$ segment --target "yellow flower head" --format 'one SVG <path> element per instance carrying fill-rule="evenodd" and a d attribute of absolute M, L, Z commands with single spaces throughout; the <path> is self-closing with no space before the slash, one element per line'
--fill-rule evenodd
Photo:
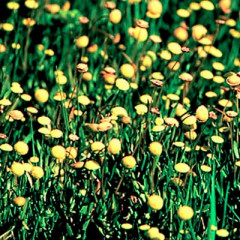
<path fill-rule="evenodd" d="M 178 172 L 182 173 L 186 173 L 189 172 L 190 168 L 188 164 L 184 163 L 177 163 L 174 167 L 174 169 Z"/>
<path fill-rule="evenodd" d="M 77 157 L 78 151 L 77 153 L 77 148 L 76 147 L 72 147 L 70 146 L 66 148 L 66 156 L 70 159 L 74 159 Z"/>
<path fill-rule="evenodd" d="M 142 104 L 139 104 L 135 106 L 136 111 L 138 115 L 142 115 L 146 113 L 147 113 L 148 109 L 146 105 Z"/>
<path fill-rule="evenodd" d="M 182 27 L 179 27 L 175 29 L 173 33 L 173 34 L 178 40 L 182 41 L 186 41 L 188 38 L 188 33 L 186 29 Z"/>
<path fill-rule="evenodd" d="M 15 151 L 20 155 L 26 155 L 28 153 L 29 149 L 28 145 L 24 142 L 22 141 L 18 141 L 14 146 Z"/>
<path fill-rule="evenodd" d="M 195 40 L 199 40 L 207 34 L 207 30 L 206 27 L 202 26 L 204 25 L 197 24 L 199 25 L 194 25 L 192 28 L 192 36 Z"/>
<path fill-rule="evenodd" d="M 64 75 L 59 75 L 58 77 L 57 75 L 56 82 L 61 85 L 65 85 L 67 82 L 67 77 Z"/>
<path fill-rule="evenodd" d="M 121 223 L 121 228 L 125 229 L 126 230 L 132 229 L 132 224 L 128 223 L 123 223 L 122 225 Z"/>
<path fill-rule="evenodd" d="M 5 151 L 9 152 L 13 150 L 13 148 L 10 144 L 6 143 L 0 145 L 0 149 L 3 151 Z"/>
<path fill-rule="evenodd" d="M 12 10 L 16 10 L 20 7 L 19 3 L 11 1 L 7 3 L 7 8 Z"/>
<path fill-rule="evenodd" d="M 130 87 L 130 86 L 127 80 L 126 80 L 122 78 L 118 78 L 116 81 L 116 84 L 117 88 L 123 91 L 127 91 Z"/>
<path fill-rule="evenodd" d="M 129 169 L 131 169 L 135 167 L 137 162 L 136 163 L 136 159 L 132 156 L 131 155 L 129 156 L 125 156 L 122 160 L 122 162 L 124 166 L 125 167 Z"/>
<path fill-rule="evenodd" d="M 133 66 L 131 64 L 125 63 L 127 64 L 123 64 L 120 68 L 120 71 L 123 76 L 127 78 L 132 78 L 134 76 L 135 72 Z"/>
<path fill-rule="evenodd" d="M 78 97 L 78 102 L 83 105 L 86 106 L 90 104 L 91 102 L 89 98 L 87 96 L 83 95 Z"/>
<path fill-rule="evenodd" d="M 109 14 L 109 19 L 113 24 L 117 24 L 121 21 L 122 17 L 122 14 L 120 10 L 118 9 L 113 9 Z"/>
<path fill-rule="evenodd" d="M 44 176 L 44 172 L 42 168 L 42 167 L 37 166 L 33 166 L 31 172 L 31 174 L 34 178 L 39 179 L 43 177 Z"/>
<path fill-rule="evenodd" d="M 146 41 L 148 37 L 148 33 L 147 29 L 138 27 L 135 27 L 133 30 L 133 37 L 137 40 L 141 42 Z"/>
<path fill-rule="evenodd" d="M 159 142 L 151 142 L 149 146 L 149 150 L 152 154 L 156 156 L 160 156 L 162 152 L 162 144 Z"/>
<path fill-rule="evenodd" d="M 25 2 L 25 6 L 30 9 L 34 9 L 38 8 L 39 5 L 37 1 L 35 0 L 26 0 Z"/>
<path fill-rule="evenodd" d="M 77 39 L 76 44 L 76 46 L 80 48 L 84 48 L 88 46 L 89 42 L 89 37 L 87 36 L 81 36 Z"/>
<path fill-rule="evenodd" d="M 216 232 L 217 236 L 224 238 L 229 236 L 229 232 L 225 229 L 218 229 Z"/>
<path fill-rule="evenodd" d="M 66 155 L 66 150 L 63 146 L 59 145 L 57 145 L 53 147 L 52 146 L 51 153 L 54 158 L 61 159 L 65 159 Z"/>
<path fill-rule="evenodd" d="M 13 164 L 11 166 L 11 171 L 17 176 L 22 176 L 24 173 L 24 168 L 22 164 L 18 162 L 13 162 Z"/>
<path fill-rule="evenodd" d="M 194 213 L 193 209 L 189 206 L 183 205 L 185 206 L 180 206 L 177 212 L 178 216 L 183 220 L 188 220 L 192 218 L 194 214 Z"/>
<path fill-rule="evenodd" d="M 91 150 L 95 152 L 95 153 L 99 153 L 99 152 L 104 150 L 105 146 L 102 142 L 98 141 L 96 141 L 92 143 L 91 146 Z"/>
<path fill-rule="evenodd" d="M 8 32 L 13 31 L 14 27 L 13 24 L 9 23 L 3 23 L 2 26 L 3 30 L 7 31 Z"/>
<path fill-rule="evenodd" d="M 203 105 L 202 105 L 198 107 L 196 111 L 196 117 L 198 121 L 202 122 L 206 122 L 208 120 L 209 114 L 208 109 Z"/>
<path fill-rule="evenodd" d="M 87 168 L 89 170 L 95 171 L 96 170 L 100 168 L 100 167 L 99 163 L 93 160 L 88 160 L 85 164 L 85 168 Z"/>
<path fill-rule="evenodd" d="M 163 203 L 163 201 L 162 197 L 161 197 L 157 195 L 154 194 L 148 197 L 148 204 L 151 208 L 155 210 L 159 210 L 162 209 L 164 201 Z"/>
<path fill-rule="evenodd" d="M 162 10 L 163 6 L 162 8 L 162 3 L 158 0 L 152 0 L 148 2 L 148 7 L 146 15 L 150 18 L 159 18 L 161 16 Z"/>
<path fill-rule="evenodd" d="M 17 206 L 21 207 L 25 205 L 26 201 L 26 199 L 24 197 L 20 196 L 19 196 L 15 198 L 14 197 L 13 201 Z"/>
<path fill-rule="evenodd" d="M 37 89 L 35 92 L 35 97 L 38 102 L 42 103 L 46 103 L 48 101 L 49 95 L 48 91 L 45 89 Z"/>
<path fill-rule="evenodd" d="M 121 150 L 121 143 L 119 139 L 115 138 L 111 139 L 108 145 L 108 150 L 110 154 L 114 154 L 114 155 L 119 153 Z"/>

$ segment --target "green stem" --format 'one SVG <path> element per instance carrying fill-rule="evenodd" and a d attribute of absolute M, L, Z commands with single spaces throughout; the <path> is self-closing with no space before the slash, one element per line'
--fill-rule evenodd
<path fill-rule="evenodd" d="M 27 67 L 28 51 L 30 37 L 31 29 L 32 28 L 28 27 L 26 41 L 24 49 L 24 53 L 23 64 L 23 69 L 25 73 L 27 71 Z"/>
<path fill-rule="evenodd" d="M 210 204 L 210 223 L 208 237 L 209 240 L 215 240 L 216 233 L 215 230 L 211 230 L 212 226 L 217 227 L 216 216 L 216 202 L 215 187 L 215 183 L 216 165 L 214 161 L 213 162 L 213 167 L 211 179 L 211 187 Z"/>
<path fill-rule="evenodd" d="M 115 191 L 115 194 L 118 194 L 118 192 L 122 183 L 126 173 L 127 169 L 125 169 L 119 182 L 117 187 Z"/>

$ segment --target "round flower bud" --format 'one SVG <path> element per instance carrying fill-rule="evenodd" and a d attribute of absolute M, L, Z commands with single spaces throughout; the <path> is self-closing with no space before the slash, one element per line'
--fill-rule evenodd
<path fill-rule="evenodd" d="M 133 37 L 139 41 L 141 42 L 146 41 L 148 37 L 148 33 L 147 29 L 138 27 L 135 27 L 133 30 Z"/>
<path fill-rule="evenodd" d="M 76 147 L 72 147 L 70 146 L 66 148 L 66 156 L 70 159 L 75 159 L 76 158 L 78 153 L 77 152 L 77 148 Z"/>
<path fill-rule="evenodd" d="M 20 155 L 26 155 L 28 153 L 29 149 L 28 145 L 24 142 L 22 141 L 18 141 L 14 146 L 15 151 Z"/>
<path fill-rule="evenodd" d="M 85 74 L 84 72 L 82 76 L 85 81 L 91 81 L 93 76 L 92 77 L 92 73 L 88 72 L 85 72 Z"/>
<path fill-rule="evenodd" d="M 81 36 L 77 39 L 76 44 L 76 46 L 80 48 L 84 48 L 87 47 L 88 43 L 89 45 L 89 40 L 88 36 Z"/>
<path fill-rule="evenodd" d="M 35 97 L 38 102 L 43 103 L 47 102 L 49 97 L 49 94 L 47 90 L 45 89 L 37 89 L 35 93 Z"/>
<path fill-rule="evenodd" d="M 195 140 L 197 137 L 197 133 L 193 130 L 191 130 L 184 133 L 184 134 L 187 139 L 191 140 Z"/>
<path fill-rule="evenodd" d="M 131 121 L 131 117 L 127 116 L 125 116 L 120 120 L 125 124 L 129 124 Z"/>
<path fill-rule="evenodd" d="M 190 171 L 190 166 L 188 164 L 184 163 L 179 163 L 175 164 L 174 168 L 177 172 L 182 173 L 186 173 Z"/>
<path fill-rule="evenodd" d="M 182 53 L 181 47 L 180 44 L 179 44 L 176 42 L 169 42 L 167 46 L 169 51 L 174 54 L 178 55 Z"/>
<path fill-rule="evenodd" d="M 79 63 L 76 67 L 78 71 L 78 72 L 83 73 L 87 72 L 88 70 L 88 65 L 84 63 Z"/>
<path fill-rule="evenodd" d="M 59 145 L 57 145 L 53 147 L 52 146 L 51 153 L 54 158 L 61 159 L 65 159 L 66 155 L 66 150 L 63 146 Z"/>
<path fill-rule="evenodd" d="M 61 130 L 57 129 L 52 129 L 54 130 L 51 130 L 50 134 L 52 138 L 61 138 L 63 136 L 63 132 Z"/>
<path fill-rule="evenodd" d="M 8 32 L 13 31 L 14 27 L 13 24 L 9 23 L 3 23 L 2 26 L 3 29 Z"/>
<path fill-rule="evenodd" d="M 109 17 L 109 19 L 112 23 L 117 24 L 121 21 L 122 17 L 122 14 L 120 10 L 118 9 L 114 9 L 110 12 Z"/>
<path fill-rule="evenodd" d="M 121 150 L 121 143 L 119 139 L 115 138 L 111 139 L 108 145 L 108 150 L 110 154 L 118 154 Z"/>
<path fill-rule="evenodd" d="M 121 223 L 121 228 L 125 230 L 129 230 L 133 228 L 132 224 L 128 223 L 123 223 L 122 225 Z"/>
<path fill-rule="evenodd" d="M 43 169 L 41 167 L 37 166 L 33 166 L 31 172 L 31 174 L 34 178 L 39 179 L 43 177 L 44 173 Z"/>
<path fill-rule="evenodd" d="M 219 2 L 219 6 L 224 13 L 230 13 L 231 9 L 230 11 L 231 1 L 232 0 L 220 0 Z"/>
<path fill-rule="evenodd" d="M 172 71 L 177 71 L 180 67 L 180 63 L 176 61 L 170 61 L 168 64 L 168 68 Z"/>
<path fill-rule="evenodd" d="M 13 148 L 10 144 L 6 143 L 0 145 L 0 149 L 3 151 L 5 151 L 9 152 L 13 150 Z"/>
<path fill-rule="evenodd" d="M 124 64 L 123 64 L 120 69 L 122 75 L 127 78 L 131 78 L 133 77 L 135 72 L 134 73 L 134 69 L 132 65 L 130 64 L 126 64 L 128 63 Z"/>
<path fill-rule="evenodd" d="M 17 162 L 13 162 L 13 164 L 11 166 L 11 170 L 14 174 L 18 176 L 22 176 L 24 173 L 24 167 L 21 163 Z"/>
<path fill-rule="evenodd" d="M 162 144 L 158 142 L 154 142 L 150 143 L 149 147 L 149 151 L 154 155 L 156 156 L 160 156 L 162 152 Z"/>
<path fill-rule="evenodd" d="M 196 117 L 192 115 L 187 115 L 182 117 L 183 123 L 185 125 L 189 125 L 187 126 L 192 125 L 196 123 Z"/>
<path fill-rule="evenodd" d="M 11 1 L 7 3 L 7 8 L 12 10 L 16 10 L 20 7 L 19 3 Z"/>
<path fill-rule="evenodd" d="M 162 3 L 160 1 L 156 0 L 151 0 L 153 1 L 149 1 L 148 4 L 148 11 L 152 13 L 153 14 L 161 14 L 162 12 Z"/>
<path fill-rule="evenodd" d="M 173 33 L 176 38 L 181 41 L 186 41 L 188 38 L 188 33 L 186 29 L 182 27 L 179 27 L 175 29 Z"/>
<path fill-rule="evenodd" d="M 99 153 L 99 152 L 104 150 L 105 146 L 102 142 L 98 141 L 96 141 L 92 143 L 91 146 L 91 150 L 95 152 L 95 153 Z"/>
<path fill-rule="evenodd" d="M 26 201 L 26 199 L 24 197 L 20 196 L 19 196 L 15 198 L 14 197 L 13 201 L 17 206 L 21 207 L 25 205 Z"/>
<path fill-rule="evenodd" d="M 65 85 L 67 82 L 67 77 L 64 75 L 59 75 L 58 77 L 57 75 L 56 82 L 61 85 Z"/>
<path fill-rule="evenodd" d="M 180 206 L 180 207 L 177 212 L 178 216 L 183 220 L 188 220 L 192 218 L 194 214 L 194 212 L 192 208 L 188 206 L 184 205 L 185 206 Z"/>
<path fill-rule="evenodd" d="M 125 156 L 122 160 L 123 165 L 127 168 L 131 169 L 135 167 L 136 165 L 136 160 L 133 156 L 129 155 L 131 156 Z"/>
<path fill-rule="evenodd" d="M 157 239 L 157 237 L 159 234 L 159 229 L 156 227 L 151 227 L 147 232 L 148 235 L 150 239 Z"/>
<path fill-rule="evenodd" d="M 216 235 L 222 238 L 225 238 L 229 236 L 229 232 L 225 229 L 219 229 L 216 231 Z"/>
<path fill-rule="evenodd" d="M 209 114 L 208 109 L 203 105 L 202 105 L 198 107 L 196 111 L 196 117 L 198 121 L 202 122 L 206 122 L 208 120 Z"/>
<path fill-rule="evenodd" d="M 97 162 L 93 160 L 88 160 L 85 164 L 85 168 L 89 169 L 87 170 L 92 170 L 93 171 L 99 169 L 101 167 L 98 162 Z"/>
<path fill-rule="evenodd" d="M 239 76 L 235 74 L 231 74 L 227 79 L 226 82 L 231 86 L 235 86 L 240 85 L 240 77 Z"/>
<path fill-rule="evenodd" d="M 60 10 L 60 6 L 57 4 L 47 4 L 45 7 L 45 9 L 49 12 L 53 14 L 58 13 Z"/>
<path fill-rule="evenodd" d="M 123 79 L 124 78 L 120 78 L 116 80 L 116 84 L 117 88 L 123 91 L 127 91 L 130 87 L 130 86 L 127 80 Z"/>
<path fill-rule="evenodd" d="M 207 30 L 203 25 L 197 24 L 199 25 L 194 25 L 192 28 L 192 36 L 194 39 L 195 40 L 199 40 L 204 36 L 207 34 Z"/>
<path fill-rule="evenodd" d="M 163 205 L 163 201 L 162 197 L 161 197 L 157 195 L 154 194 L 149 197 L 148 198 L 148 204 L 151 208 L 155 210 L 159 210 L 162 209 Z"/>

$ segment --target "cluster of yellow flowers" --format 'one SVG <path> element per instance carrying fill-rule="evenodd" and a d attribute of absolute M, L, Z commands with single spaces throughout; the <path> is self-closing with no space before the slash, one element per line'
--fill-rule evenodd
<path fill-rule="evenodd" d="M 235 167 L 240 167 L 236 146 L 238 139 L 237 122 L 239 114 L 240 85 L 239 60 L 238 47 L 231 49 L 232 57 L 225 57 L 226 51 L 218 41 L 226 36 L 235 40 L 240 38 L 239 21 L 231 18 L 231 0 L 220 0 L 217 4 L 209 0 L 192 1 L 184 8 L 177 9 L 174 13 L 174 22 L 173 26 L 164 27 L 163 17 L 168 7 L 164 5 L 164 1 L 156 0 L 101 1 L 99 8 L 100 17 L 86 16 L 80 11 L 73 9 L 70 1 L 61 4 L 32 0 L 22 2 L 9 1 L 6 5 L 11 11 L 13 17 L 0 24 L 0 31 L 4 32 L 5 38 L 0 40 L 0 63 L 4 63 L 3 72 L 3 80 L 0 103 L 0 123 L 3 127 L 0 140 L 0 154 L 10 156 L 6 165 L 7 172 L 14 180 L 26 178 L 31 185 L 58 176 L 60 185 L 63 190 L 67 173 L 84 176 L 80 181 L 85 181 L 89 174 L 91 183 L 84 184 L 81 194 L 86 196 L 87 186 L 95 184 L 94 180 L 99 181 L 94 194 L 101 188 L 103 199 L 105 194 L 104 183 L 107 171 L 113 171 L 112 175 L 120 178 L 119 184 L 115 188 L 117 194 L 126 177 L 141 181 L 146 167 L 149 174 L 149 185 L 144 183 L 144 194 L 139 196 L 152 214 L 165 208 L 167 196 L 159 188 L 156 178 L 161 178 L 162 166 L 168 160 L 169 182 L 177 187 L 179 191 L 183 191 L 189 179 L 203 173 L 207 176 L 213 172 L 217 151 L 221 152 L 220 147 L 230 139 L 232 156 Z M 190 201 L 184 203 L 182 199 L 177 202 L 176 215 L 183 221 L 192 221 L 199 212 L 194 209 Z M 165 236 L 158 227 L 142 224 L 139 229 L 146 232 L 149 238 L 163 240 Z M 33 31 L 42 25 L 57 32 L 55 36 L 50 30 L 34 47 L 31 41 L 35 43 Z M 30 17 L 24 17 L 17 23 L 14 17 L 22 6 L 30 12 Z M 28 200 L 20 195 L 13 198 L 14 205 L 22 208 Z M 17 66 L 12 70 L 6 60 L 8 55 L 18 64 L 20 58 L 23 62 L 21 67 Z M 228 237 L 229 233 L 226 229 L 218 229 L 214 225 L 217 236 Z M 212 16 L 214 31 L 200 19 Z M 51 20 L 64 23 L 64 29 L 60 30 L 53 26 Z M 123 230 L 130 230 L 133 226 L 130 222 L 120 224 Z M 204 156 L 201 161 L 192 160 L 194 154 Z M 167 40 L 160 30 L 168 31 L 170 35 Z M 215 12 L 222 12 L 218 19 L 213 19 Z M 26 32 L 23 39 L 16 34 Z M 56 37 L 55 42 L 51 42 L 51 34 Z M 131 19 L 133 11 L 137 19 Z M 18 135 L 14 131 L 24 132 Z M 127 5 L 126 12 L 122 7 Z"/>

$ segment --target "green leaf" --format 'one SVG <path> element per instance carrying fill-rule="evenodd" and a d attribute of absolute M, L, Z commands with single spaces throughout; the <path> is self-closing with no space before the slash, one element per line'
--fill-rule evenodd
<path fill-rule="evenodd" d="M 236 158 L 239 159 L 239 155 L 238 146 L 236 141 L 235 140 L 233 145 L 235 146 L 233 146 L 234 148 L 233 147 L 234 153 Z"/>
<path fill-rule="evenodd" d="M 69 236 L 73 236 L 74 234 L 72 228 L 71 227 L 67 222 L 66 227 L 66 229 L 69 235 Z"/>

